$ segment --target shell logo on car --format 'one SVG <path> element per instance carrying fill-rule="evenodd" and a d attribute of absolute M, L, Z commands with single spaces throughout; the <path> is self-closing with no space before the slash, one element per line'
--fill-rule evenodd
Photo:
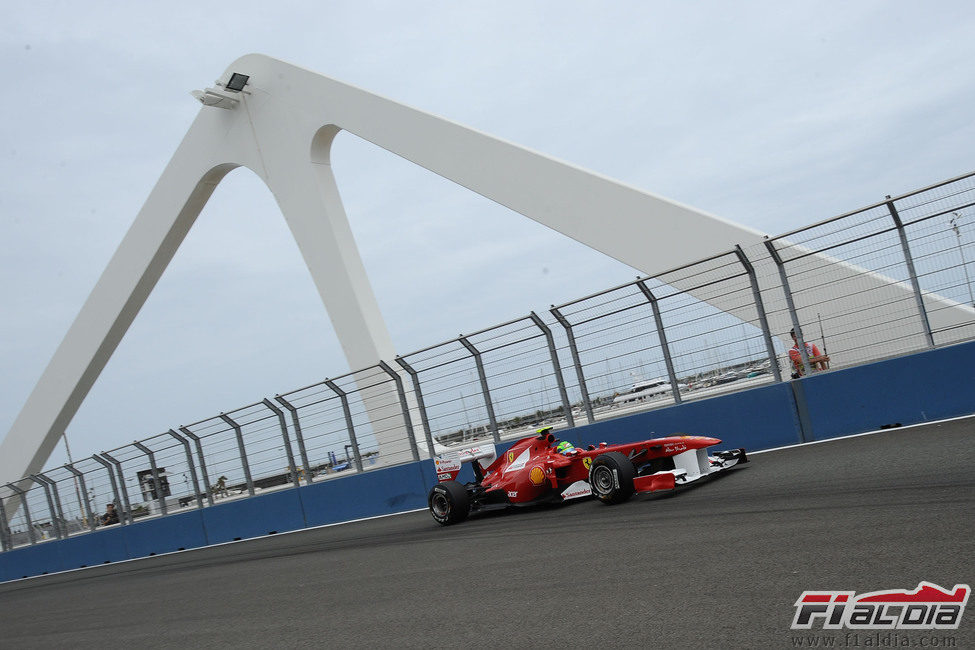
<path fill-rule="evenodd" d="M 529 473 L 529 480 L 535 485 L 541 485 L 544 481 L 544 472 L 541 467 L 536 466 L 531 469 Z"/>

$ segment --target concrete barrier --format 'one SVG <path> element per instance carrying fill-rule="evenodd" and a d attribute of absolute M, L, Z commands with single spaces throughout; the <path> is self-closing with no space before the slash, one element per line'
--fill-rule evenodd
<path fill-rule="evenodd" d="M 195 510 L 186 512 L 180 512 L 164 517 L 142 521 L 122 528 L 129 555 L 129 558 L 143 557 L 203 546 L 212 543 L 208 540 L 203 527 L 202 511 Z"/>
<path fill-rule="evenodd" d="M 207 543 L 213 544 L 272 534 L 304 528 L 306 524 L 303 512 L 300 489 L 291 488 L 218 504 L 202 510 L 202 523 Z"/>
<path fill-rule="evenodd" d="M 566 438 L 578 446 L 584 446 L 601 442 L 615 443 L 677 434 L 706 435 L 721 438 L 723 447 L 732 448 L 760 449 L 793 444 L 801 441 L 798 416 L 791 389 L 787 383 L 763 386 L 736 393 L 722 395 L 699 401 L 693 401 L 579 427 L 565 433 Z"/>
<path fill-rule="evenodd" d="M 809 440 L 820 440 L 897 425 L 909 425 L 967 414 L 975 412 L 975 341 L 846 369 L 815 375 L 799 382 L 804 392 L 810 423 L 806 435 Z"/>
<path fill-rule="evenodd" d="M 424 480 L 424 474 L 433 477 L 432 461 L 395 466 L 334 479 L 301 488 L 304 501 L 307 526 L 327 524 L 425 507 L 428 487 Z"/>
<path fill-rule="evenodd" d="M 126 531 L 123 527 L 117 526 L 92 534 L 78 535 L 59 542 L 55 542 L 63 570 L 68 570 L 81 568 L 119 561 L 143 555 L 133 555 L 126 538 Z"/>

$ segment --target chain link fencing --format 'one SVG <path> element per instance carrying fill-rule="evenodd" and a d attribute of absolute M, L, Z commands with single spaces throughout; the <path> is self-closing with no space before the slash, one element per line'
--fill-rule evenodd
<path fill-rule="evenodd" d="M 797 374 L 836 369 L 975 339 L 975 172 L 712 257 L 616 287 L 439 344 L 183 426 L 0 487 L 0 547 L 3 551 L 214 504 L 429 458 L 448 446 L 521 437 L 544 425 L 564 428 L 788 379 Z M 101 519 L 111 503 L 119 519 Z M 810 346 L 794 345 L 790 331 Z"/>

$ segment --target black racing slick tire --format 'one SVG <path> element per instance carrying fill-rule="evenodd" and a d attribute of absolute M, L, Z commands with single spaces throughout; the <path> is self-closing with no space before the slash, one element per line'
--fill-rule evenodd
<path fill-rule="evenodd" d="M 445 526 L 462 522 L 467 518 L 470 511 L 470 499 L 465 487 L 457 481 L 447 481 L 439 483 L 432 488 L 428 496 L 428 505 L 432 516 L 438 523 Z"/>
<path fill-rule="evenodd" d="M 611 504 L 622 503 L 631 497 L 634 492 L 634 480 L 636 473 L 634 465 L 624 454 L 617 452 L 608 452 L 598 456 L 593 460 L 589 473 L 589 483 L 593 495 L 604 503 Z"/>

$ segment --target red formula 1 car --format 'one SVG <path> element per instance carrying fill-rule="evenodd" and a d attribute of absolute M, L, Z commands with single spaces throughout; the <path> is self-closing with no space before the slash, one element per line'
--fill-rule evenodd
<path fill-rule="evenodd" d="M 601 444 L 583 449 L 559 442 L 548 428 L 538 430 L 538 435 L 520 439 L 501 457 L 497 459 L 494 445 L 488 444 L 438 456 L 434 459 L 439 482 L 429 492 L 428 505 L 434 519 L 443 526 L 461 522 L 472 512 L 490 507 L 521 506 L 553 501 L 558 502 L 591 495 L 608 504 L 621 503 L 637 492 L 670 490 L 746 462 L 745 449 L 721 451 L 709 456 L 706 449 L 721 442 L 717 438 L 680 435 L 616 445 Z M 464 462 L 470 462 L 475 476 L 473 483 L 461 484 L 456 480 Z"/>

